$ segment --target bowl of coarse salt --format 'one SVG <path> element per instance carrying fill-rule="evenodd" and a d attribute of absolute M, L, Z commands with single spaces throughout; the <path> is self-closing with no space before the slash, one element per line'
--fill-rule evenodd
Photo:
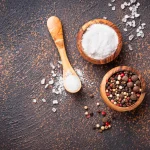
<path fill-rule="evenodd" d="M 83 58 L 88 61 L 94 64 L 105 64 L 110 62 L 114 60 L 119 54 L 121 50 L 122 46 L 122 36 L 117 26 L 111 22 L 107 20 L 103 19 L 94 19 L 84 24 L 80 29 L 77 35 L 77 46 L 80 53 Z"/>

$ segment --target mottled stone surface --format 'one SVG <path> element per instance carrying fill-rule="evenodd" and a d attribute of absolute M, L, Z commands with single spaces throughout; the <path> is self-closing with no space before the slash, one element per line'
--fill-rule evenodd
<path fill-rule="evenodd" d="M 139 11 L 141 15 L 142 22 L 146 22 L 145 38 L 134 39 L 131 43 L 133 47 L 133 51 L 128 51 L 128 36 L 130 32 L 124 32 L 121 20 L 123 16 L 128 10 L 121 11 L 120 6 L 123 0 L 115 1 L 116 11 L 112 11 L 108 4 L 109 0 L 0 0 L 0 150 L 79 150 L 146 150 L 150 149 L 150 92 L 150 31 L 150 22 L 149 18 L 150 10 L 150 0 L 138 0 L 141 4 Z M 100 109 L 106 110 L 108 114 L 112 112 L 103 102 L 99 95 L 99 85 L 105 73 L 112 68 L 119 65 L 126 65 L 131 66 L 139 70 L 142 74 L 146 81 L 147 89 L 147 94 L 142 104 L 133 112 L 122 113 L 114 112 L 116 118 L 112 123 L 112 129 L 101 134 L 92 130 L 93 125 L 100 122 L 100 117 L 96 116 L 88 120 L 84 115 L 83 105 L 87 105 L 92 110 L 96 110 L 96 102 L 100 102 Z M 116 60 L 108 64 L 99 66 L 89 63 L 82 58 L 79 53 L 76 46 L 76 35 L 80 27 L 86 22 L 92 19 L 101 18 L 104 16 L 108 17 L 109 20 L 117 24 L 122 33 L 123 37 L 124 45 L 120 55 Z M 66 96 L 53 94 L 50 89 L 45 90 L 40 84 L 40 80 L 45 76 L 48 80 L 51 75 L 51 68 L 49 64 L 51 61 L 56 65 L 58 60 L 60 59 L 56 48 L 48 32 L 46 24 L 47 18 L 53 15 L 57 15 L 62 21 L 64 30 L 65 42 L 68 56 L 73 67 L 84 72 L 83 79 L 84 77 L 83 87 L 82 91 L 77 94 L 72 95 L 67 93 Z M 63 99 L 57 107 L 57 113 L 52 113 L 52 101 L 55 99 L 59 100 Z M 32 103 L 32 98 L 36 98 L 38 102 L 36 104 Z M 48 101 L 43 104 L 40 100 L 44 98 Z M 90 98 L 90 93 L 94 93 L 94 98 Z M 61 68 L 56 71 L 62 72 Z M 95 84 L 91 85 L 92 81 Z"/>

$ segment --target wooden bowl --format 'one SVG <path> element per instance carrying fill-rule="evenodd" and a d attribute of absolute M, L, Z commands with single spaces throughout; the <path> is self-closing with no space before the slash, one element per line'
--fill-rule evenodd
<path fill-rule="evenodd" d="M 124 66 L 118 66 L 120 67 L 116 67 L 112 69 L 108 72 L 105 75 L 102 80 L 100 87 L 100 93 L 103 100 L 109 107 L 117 111 L 121 112 L 130 111 L 134 109 L 138 106 L 140 105 L 144 98 L 146 93 L 145 94 L 145 89 L 146 85 L 144 80 L 141 75 L 138 71 L 130 67 Z M 138 75 L 138 77 L 141 82 L 141 87 L 142 91 L 140 96 L 138 100 L 132 105 L 128 107 L 120 107 L 114 104 L 108 99 L 105 91 L 106 91 L 105 87 L 106 85 L 106 81 L 114 74 L 120 71 L 130 71 Z"/>
<path fill-rule="evenodd" d="M 121 50 L 122 46 L 122 36 L 117 26 L 111 22 L 107 20 L 103 19 L 96 19 L 92 20 L 84 24 L 80 29 L 77 35 L 77 46 L 80 53 L 83 58 L 88 61 L 94 64 L 104 64 L 109 63 L 109 62 L 114 60 L 119 54 Z M 82 45 L 82 37 L 84 33 L 85 31 L 86 33 L 87 28 L 93 24 L 104 24 L 109 26 L 114 29 L 117 34 L 119 42 L 117 43 L 119 43 L 115 52 L 116 53 L 114 53 L 108 57 L 107 58 L 103 59 L 100 60 L 89 57 L 84 51 Z"/>

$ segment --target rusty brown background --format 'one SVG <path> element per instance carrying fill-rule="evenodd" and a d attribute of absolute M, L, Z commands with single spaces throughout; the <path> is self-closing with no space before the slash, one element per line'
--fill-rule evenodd
<path fill-rule="evenodd" d="M 145 38 L 141 38 L 135 39 L 131 42 L 128 41 L 129 32 L 125 33 L 123 27 L 121 20 L 127 10 L 121 11 L 120 6 L 123 0 L 115 0 L 116 11 L 112 11 L 108 6 L 109 0 L 0 0 L 0 150 L 90 150 L 146 150 L 150 149 L 150 89 L 150 30 L 150 0 L 138 0 L 141 4 L 139 11 L 141 15 L 141 20 L 146 23 Z M 109 113 L 113 112 L 103 103 L 99 95 L 99 85 L 105 73 L 112 68 L 119 65 L 126 65 L 131 66 L 139 70 L 142 74 L 146 81 L 147 89 L 147 94 L 142 104 L 134 111 L 126 113 L 122 113 L 114 112 L 116 118 L 112 123 L 112 129 L 107 131 L 102 134 L 92 130 L 93 124 L 101 120 L 96 116 L 88 120 L 84 116 L 83 106 L 88 105 L 94 112 L 96 108 L 95 103 L 99 101 L 101 105 L 99 109 L 104 109 Z M 111 21 L 117 24 L 122 33 L 124 44 L 120 56 L 114 61 L 105 65 L 94 65 L 82 59 L 78 51 L 76 45 L 76 35 L 80 27 L 86 22 L 92 19 L 101 18 L 105 15 Z M 84 77 L 87 81 L 83 83 L 83 90 L 77 94 L 72 95 L 68 93 L 57 107 L 57 113 L 52 113 L 52 100 L 61 98 L 61 95 L 52 94 L 51 89 L 45 90 L 40 84 L 40 80 L 44 77 L 49 78 L 51 73 L 51 68 L 49 64 L 51 61 L 56 65 L 59 58 L 57 50 L 48 32 L 46 24 L 47 18 L 53 15 L 57 15 L 62 21 L 64 31 L 65 41 L 68 56 L 73 67 L 84 71 Z M 32 103 L 32 98 L 40 99 L 44 98 L 48 101 L 44 103 L 38 101 L 37 105 Z M 131 43 L 134 49 L 132 52 L 128 50 L 127 43 Z M 94 97 L 92 100 L 88 95 L 94 92 Z M 93 85 L 89 84 L 93 81 Z M 61 67 L 58 71 L 61 71 Z"/>

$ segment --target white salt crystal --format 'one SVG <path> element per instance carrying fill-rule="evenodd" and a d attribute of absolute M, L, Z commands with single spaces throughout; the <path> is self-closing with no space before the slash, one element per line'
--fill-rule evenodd
<path fill-rule="evenodd" d="M 54 67 L 53 63 L 50 63 L 50 67 L 51 65 L 52 69 L 55 69 L 55 65 Z"/>
<path fill-rule="evenodd" d="M 137 37 L 141 36 L 141 33 L 138 32 L 137 35 Z"/>
<path fill-rule="evenodd" d="M 113 5 L 110 3 L 108 3 L 109 8 L 111 6 Z"/>
<path fill-rule="evenodd" d="M 144 33 L 141 33 L 141 37 L 144 38 Z"/>
<path fill-rule="evenodd" d="M 127 25 L 132 26 L 132 24 L 130 20 L 129 22 L 128 20 Z"/>
<path fill-rule="evenodd" d="M 58 63 L 62 65 L 62 61 L 58 61 Z"/>
<path fill-rule="evenodd" d="M 115 10 L 116 9 L 114 5 L 112 8 L 112 10 Z"/>
<path fill-rule="evenodd" d="M 46 102 L 46 98 L 45 100 L 43 97 L 42 102 Z"/>
<path fill-rule="evenodd" d="M 130 1 L 128 4 L 127 2 L 127 6 L 130 6 L 131 5 Z"/>
<path fill-rule="evenodd" d="M 122 29 L 125 31 L 127 31 L 127 28 Z"/>
<path fill-rule="evenodd" d="M 135 16 L 136 18 L 140 16 L 141 15 L 136 13 Z"/>
<path fill-rule="evenodd" d="M 52 93 L 55 93 L 55 89 L 52 89 Z"/>
<path fill-rule="evenodd" d="M 135 0 L 130 0 L 131 4 L 135 3 L 137 1 Z"/>
<path fill-rule="evenodd" d="M 127 15 L 125 15 L 124 18 L 126 18 L 126 19 L 130 17 Z"/>
<path fill-rule="evenodd" d="M 58 110 L 56 108 L 52 108 L 52 111 L 55 112 Z"/>
<path fill-rule="evenodd" d="M 121 9 L 124 9 L 125 8 L 124 4 L 121 4 Z"/>
<path fill-rule="evenodd" d="M 143 26 L 144 26 L 147 24 L 145 23 L 140 24 Z"/>
<path fill-rule="evenodd" d="M 139 2 L 135 5 L 140 6 L 140 3 Z"/>
<path fill-rule="evenodd" d="M 124 2 L 124 5 L 127 6 L 127 2 Z"/>
<path fill-rule="evenodd" d="M 35 103 L 38 101 L 35 99 L 32 100 L 34 104 Z"/>
<path fill-rule="evenodd" d="M 55 82 L 52 80 L 50 80 L 49 83 L 51 85 Z"/>
<path fill-rule="evenodd" d="M 49 85 L 50 84 L 46 84 L 45 87 L 45 89 L 47 89 Z"/>
<path fill-rule="evenodd" d="M 52 77 L 56 77 L 56 74 L 53 74 Z"/>
<path fill-rule="evenodd" d="M 134 37 L 134 35 L 132 33 L 129 37 L 130 42 Z"/>
<path fill-rule="evenodd" d="M 131 7 L 129 7 L 129 10 L 132 11 L 134 9 Z"/>
<path fill-rule="evenodd" d="M 142 27 L 140 26 L 137 28 L 142 29 Z"/>
<path fill-rule="evenodd" d="M 104 16 L 103 19 L 107 19 L 108 18 Z"/>
<path fill-rule="evenodd" d="M 46 79 L 44 77 L 41 81 L 41 84 L 44 85 L 46 81 Z"/>
<path fill-rule="evenodd" d="M 132 20 L 132 26 L 135 27 L 135 20 Z"/>
<path fill-rule="evenodd" d="M 126 22 L 127 20 L 128 19 L 124 18 L 123 17 L 122 22 Z"/>
<path fill-rule="evenodd" d="M 133 50 L 132 46 L 131 45 L 131 44 L 128 45 L 129 49 L 129 50 Z"/>
<path fill-rule="evenodd" d="M 53 100 L 53 105 L 54 105 L 58 104 L 58 100 Z"/>

